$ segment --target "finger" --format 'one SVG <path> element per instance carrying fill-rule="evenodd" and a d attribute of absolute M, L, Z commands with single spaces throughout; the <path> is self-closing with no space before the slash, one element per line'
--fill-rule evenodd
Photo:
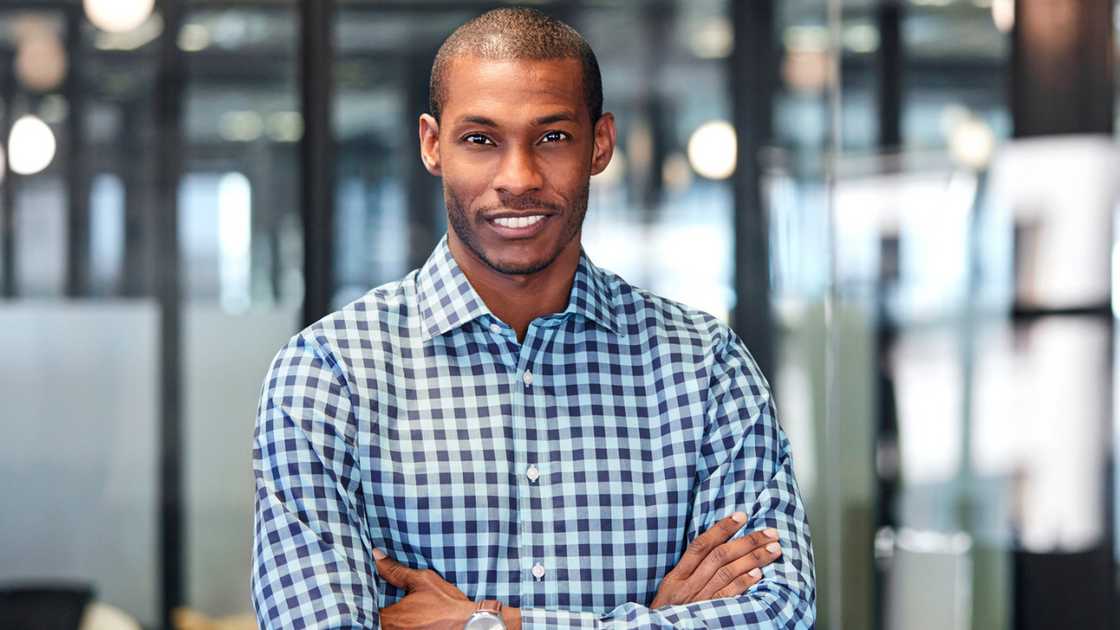
<path fill-rule="evenodd" d="M 693 593 L 700 593 L 708 583 L 714 580 L 722 587 L 740 575 L 756 567 L 760 568 L 773 561 L 776 548 L 780 554 L 780 547 L 776 541 L 777 531 L 772 528 L 758 531 L 744 537 L 724 543 L 712 550 L 695 570 L 687 582 Z"/>
<path fill-rule="evenodd" d="M 698 599 L 711 599 L 718 592 L 736 579 L 754 570 L 763 568 L 776 560 L 781 554 L 780 544 L 772 540 L 765 546 L 752 549 L 737 559 L 718 568 L 713 574 L 705 586 L 700 589 L 696 597 Z M 725 543 L 730 546 L 733 543 Z"/>
<path fill-rule="evenodd" d="M 379 549 L 375 549 L 373 553 L 375 560 L 375 565 L 378 576 L 394 586 L 409 591 L 413 589 L 418 578 L 417 571 L 399 563 L 385 554 Z"/>
<path fill-rule="evenodd" d="M 680 561 L 676 566 L 673 571 L 683 578 L 690 576 L 696 568 L 708 555 L 711 551 L 727 540 L 746 523 L 746 514 L 742 512 L 736 512 L 730 516 L 722 519 L 696 538 L 689 544 Z"/>
<path fill-rule="evenodd" d="M 717 599 L 727 597 L 736 597 L 747 591 L 753 585 L 760 581 L 762 574 L 761 570 L 756 568 L 747 573 L 740 576 L 734 580 L 729 584 L 712 595 L 711 599 Z"/>

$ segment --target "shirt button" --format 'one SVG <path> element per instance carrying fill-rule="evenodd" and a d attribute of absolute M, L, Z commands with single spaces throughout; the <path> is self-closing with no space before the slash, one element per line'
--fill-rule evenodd
<path fill-rule="evenodd" d="M 494 323 L 490 325 L 490 331 L 495 334 L 499 334 L 501 332 L 501 328 L 498 324 Z"/>
<path fill-rule="evenodd" d="M 533 576 L 538 580 L 536 581 L 541 581 L 546 572 L 544 566 L 538 562 L 533 566 L 531 571 Z"/>
<path fill-rule="evenodd" d="M 527 387 L 533 383 L 533 376 L 530 370 L 526 370 L 523 375 L 523 381 Z"/>
<path fill-rule="evenodd" d="M 538 469 L 535 465 L 531 465 L 527 471 L 527 475 L 528 479 L 532 482 L 536 482 L 540 477 L 540 473 Z"/>

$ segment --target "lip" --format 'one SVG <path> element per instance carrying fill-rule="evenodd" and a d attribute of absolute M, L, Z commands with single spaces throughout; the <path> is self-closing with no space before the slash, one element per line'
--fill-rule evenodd
<path fill-rule="evenodd" d="M 506 213 L 487 218 L 486 222 L 493 231 L 504 238 L 511 239 L 519 239 L 532 238 L 541 232 L 552 217 L 552 215 L 543 213 L 534 213 L 512 214 Z M 494 219 L 521 216 L 535 216 L 538 214 L 543 215 L 542 219 L 531 225 L 520 228 L 513 228 L 499 225 L 494 222 Z"/>

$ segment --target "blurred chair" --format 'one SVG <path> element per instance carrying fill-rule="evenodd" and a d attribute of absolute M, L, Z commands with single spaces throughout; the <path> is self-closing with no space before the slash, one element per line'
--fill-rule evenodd
<path fill-rule="evenodd" d="M 92 602 L 86 608 L 79 630 L 142 630 L 141 625 L 132 616 L 113 606 L 100 602 Z"/>
<path fill-rule="evenodd" d="M 124 611 L 104 603 L 93 601 L 94 593 L 91 585 L 78 583 L 44 583 L 0 587 L 0 629 L 12 630 L 141 630 L 140 624 Z"/>
<path fill-rule="evenodd" d="M 26 629 L 45 630 L 79 630 L 84 611 L 93 597 L 93 590 L 90 585 L 78 583 L 47 583 L 0 587 L 0 628 L 18 630 Z"/>

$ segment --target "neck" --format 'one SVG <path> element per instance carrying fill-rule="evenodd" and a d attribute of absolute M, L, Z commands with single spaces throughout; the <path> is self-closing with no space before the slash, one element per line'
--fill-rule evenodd
<path fill-rule="evenodd" d="M 523 341 L 530 323 L 538 317 L 563 311 L 567 307 L 581 251 L 579 237 L 574 238 L 548 267 L 536 273 L 524 275 L 514 275 L 500 273 L 481 260 L 472 250 L 462 244 L 451 229 L 448 235 L 448 244 L 452 255 L 474 289 L 492 313 L 515 330 L 519 342 Z"/>

